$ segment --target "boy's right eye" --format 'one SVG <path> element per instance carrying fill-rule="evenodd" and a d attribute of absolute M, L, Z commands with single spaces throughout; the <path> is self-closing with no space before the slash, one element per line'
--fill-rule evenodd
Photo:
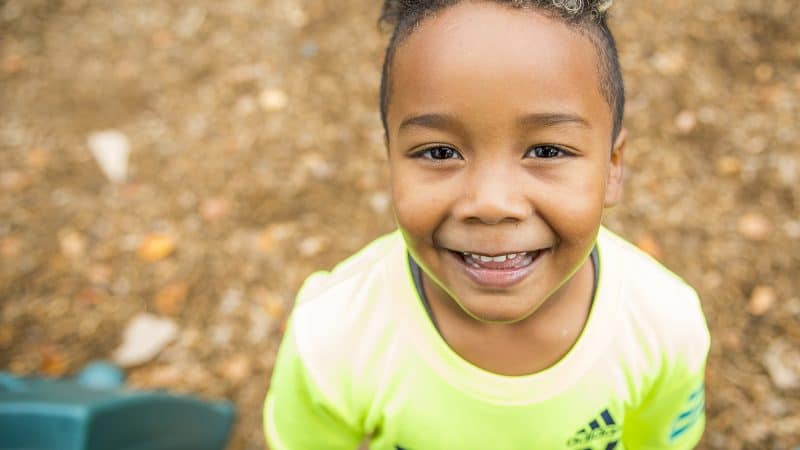
<path fill-rule="evenodd" d="M 450 147 L 444 146 L 434 146 L 422 150 L 416 153 L 414 157 L 435 160 L 463 159 L 463 158 L 458 151 Z"/>

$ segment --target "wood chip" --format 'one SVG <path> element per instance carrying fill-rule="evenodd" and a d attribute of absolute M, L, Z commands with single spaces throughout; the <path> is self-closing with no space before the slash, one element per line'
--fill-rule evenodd
<path fill-rule="evenodd" d="M 175 241 L 169 236 L 161 234 L 152 234 L 147 236 L 138 249 L 138 255 L 140 259 L 149 262 L 155 262 L 163 259 L 171 255 L 176 248 Z"/>
<path fill-rule="evenodd" d="M 742 168 L 741 160 L 734 156 L 723 156 L 716 160 L 716 170 L 718 174 L 725 176 L 736 176 L 741 172 Z"/>
<path fill-rule="evenodd" d="M 179 281 L 167 285 L 157 292 L 154 300 L 156 311 L 165 315 L 178 315 L 183 311 L 189 288 L 188 282 L 183 281 Z"/>
<path fill-rule="evenodd" d="M 40 350 L 41 363 L 40 361 L 39 371 L 45 375 L 51 377 L 59 377 L 65 374 L 69 370 L 70 364 L 67 355 L 61 351 L 50 346 L 43 346 Z"/>

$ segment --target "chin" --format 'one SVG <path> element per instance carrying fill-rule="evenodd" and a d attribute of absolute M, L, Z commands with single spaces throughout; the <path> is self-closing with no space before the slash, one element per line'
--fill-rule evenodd
<path fill-rule="evenodd" d="M 482 322 L 491 323 L 514 323 L 523 320 L 529 316 L 535 311 L 535 307 L 531 305 L 498 305 L 505 299 L 493 298 L 489 298 L 478 304 L 469 304 L 474 302 L 466 302 L 461 304 L 462 309 L 474 318 Z"/>

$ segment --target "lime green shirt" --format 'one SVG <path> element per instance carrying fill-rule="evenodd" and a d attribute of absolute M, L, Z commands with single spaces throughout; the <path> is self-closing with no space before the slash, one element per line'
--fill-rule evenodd
<path fill-rule="evenodd" d="M 601 228 L 598 238 L 599 278 L 589 319 L 575 345 L 556 365 L 537 373 L 523 376 L 504 376 L 486 371 L 461 358 L 445 342 L 434 327 L 415 288 L 407 260 L 407 251 L 399 232 L 382 237 L 329 272 L 312 274 L 301 290 L 280 349 L 264 410 L 264 425 L 269 447 L 274 450 L 355 449 L 367 437 L 371 449 L 404 450 L 518 450 L 621 450 L 692 449 L 705 429 L 703 373 L 709 345 L 709 335 L 696 292 L 679 278 L 613 233 Z"/>

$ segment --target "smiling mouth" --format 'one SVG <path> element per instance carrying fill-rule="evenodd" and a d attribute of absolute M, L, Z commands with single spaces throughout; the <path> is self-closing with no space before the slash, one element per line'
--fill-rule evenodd
<path fill-rule="evenodd" d="M 491 256 L 467 252 L 459 252 L 458 254 L 464 263 L 476 269 L 493 270 L 511 270 L 520 269 L 530 265 L 538 256 L 541 252 L 541 250 L 527 252 L 511 253 Z"/>
<path fill-rule="evenodd" d="M 547 249 L 540 249 L 535 251 L 490 255 L 460 251 L 449 251 L 466 275 L 470 279 L 480 287 L 492 289 L 504 289 L 512 287 L 523 280 L 534 271 L 541 256 L 545 253 Z"/>

